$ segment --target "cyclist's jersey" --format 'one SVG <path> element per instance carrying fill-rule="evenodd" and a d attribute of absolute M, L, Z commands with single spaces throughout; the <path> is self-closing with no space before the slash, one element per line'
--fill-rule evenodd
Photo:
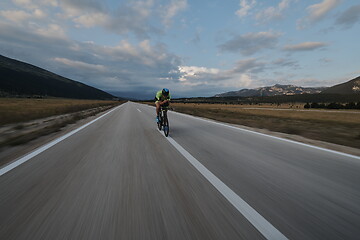
<path fill-rule="evenodd" d="M 171 98 L 170 92 L 168 96 L 164 96 L 162 93 L 162 90 L 161 90 L 157 92 L 155 98 L 156 101 L 159 101 L 170 100 Z"/>

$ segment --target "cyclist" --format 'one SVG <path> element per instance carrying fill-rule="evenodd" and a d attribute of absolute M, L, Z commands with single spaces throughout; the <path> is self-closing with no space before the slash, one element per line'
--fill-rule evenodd
<path fill-rule="evenodd" d="M 159 117 L 160 107 L 162 106 L 166 107 L 169 106 L 169 102 L 171 98 L 171 96 L 169 92 L 169 89 L 165 88 L 162 88 L 164 89 L 158 91 L 156 94 L 155 98 L 156 112 L 156 121 L 158 122 L 160 121 Z"/>

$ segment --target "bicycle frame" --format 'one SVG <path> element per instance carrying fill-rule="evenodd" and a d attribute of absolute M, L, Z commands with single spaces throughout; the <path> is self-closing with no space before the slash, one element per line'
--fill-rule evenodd
<path fill-rule="evenodd" d="M 168 108 L 166 107 L 161 107 L 159 116 L 160 120 L 159 124 L 158 122 L 158 127 L 160 131 L 163 130 L 166 137 L 168 136 L 169 132 L 169 124 L 167 114 Z"/>

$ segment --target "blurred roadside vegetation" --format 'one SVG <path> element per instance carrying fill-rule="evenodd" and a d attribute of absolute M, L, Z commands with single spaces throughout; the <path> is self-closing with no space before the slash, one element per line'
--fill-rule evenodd
<path fill-rule="evenodd" d="M 61 99 L 53 98 L 47 99 L 17 98 L 0 98 L 0 151 L 5 147 L 20 145 L 36 139 L 59 131 L 68 125 L 73 124 L 81 120 L 101 113 L 125 102 L 123 101 L 89 100 L 67 99 Z"/>
<path fill-rule="evenodd" d="M 7 124 L 11 124 L 15 123 L 24 122 L 36 119 L 44 118 L 52 116 L 65 114 L 78 112 L 83 110 L 101 107 L 106 106 L 114 106 L 118 105 L 123 102 L 116 101 L 94 100 L 63 99 L 52 98 L 48 99 L 17 98 L 0 98 L 0 126 Z"/>

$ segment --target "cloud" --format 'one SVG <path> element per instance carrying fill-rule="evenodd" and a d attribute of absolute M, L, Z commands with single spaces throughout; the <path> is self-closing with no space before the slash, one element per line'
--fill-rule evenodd
<path fill-rule="evenodd" d="M 353 26 L 355 24 L 360 21 L 360 5 L 355 5 L 350 7 L 345 11 L 337 18 L 335 23 L 344 27 L 345 28 L 349 28 Z"/>
<path fill-rule="evenodd" d="M 39 9 L 45 6 L 51 6 L 55 7 L 58 6 L 58 0 L 12 0 L 13 3 L 19 7 L 27 9 Z"/>
<path fill-rule="evenodd" d="M 297 24 L 299 29 L 305 28 L 306 27 L 310 24 L 316 23 L 317 22 L 321 20 L 332 10 L 340 4 L 342 0 L 323 0 L 322 2 L 317 4 L 311 5 L 307 8 L 308 14 L 309 15 L 304 18 L 299 20 Z"/>
<path fill-rule="evenodd" d="M 266 69 L 267 65 L 265 62 L 259 61 L 255 58 L 246 59 L 240 60 L 236 62 L 232 68 L 223 70 L 216 68 L 210 68 L 194 66 L 182 66 L 178 68 L 181 74 L 180 82 L 183 86 L 202 87 L 213 87 L 214 89 L 219 88 L 214 93 L 219 93 L 219 89 L 228 88 L 232 91 L 234 87 L 238 88 L 242 88 L 251 86 L 257 79 L 256 74 L 260 73 Z"/>
<path fill-rule="evenodd" d="M 13 0 L 11 1 L 20 6 L 20 5 L 24 6 L 22 5 L 28 5 L 32 4 L 32 0 Z"/>
<path fill-rule="evenodd" d="M 84 62 L 73 60 L 72 60 L 65 58 L 53 58 L 53 61 L 64 64 L 65 65 L 73 67 L 71 68 L 76 68 L 82 71 L 97 71 L 104 72 L 108 69 L 104 66 L 99 64 L 91 64 Z"/>
<path fill-rule="evenodd" d="M 330 80 L 323 80 L 317 79 L 313 77 L 306 77 L 304 78 L 296 78 L 292 80 L 292 84 L 297 86 L 308 87 L 322 87 L 329 86 L 333 85 Z M 286 84 L 286 81 L 285 82 Z"/>
<path fill-rule="evenodd" d="M 305 42 L 301 43 L 293 45 L 288 45 L 284 46 L 283 50 L 292 52 L 303 51 L 310 51 L 325 47 L 328 44 L 321 42 Z"/>
<path fill-rule="evenodd" d="M 251 59 L 247 59 L 238 61 L 233 69 L 228 72 L 233 73 L 259 73 L 265 70 L 266 64 L 265 62 L 259 62 L 258 59 L 254 58 L 249 58 Z"/>
<path fill-rule="evenodd" d="M 236 69 L 222 70 L 215 68 L 210 68 L 194 66 L 180 66 L 179 70 L 181 74 L 180 83 L 180 89 L 188 91 L 194 91 L 194 89 L 201 89 L 202 92 L 206 92 L 206 89 L 208 89 L 208 95 L 213 95 L 219 93 L 219 89 L 228 88 L 231 90 L 235 87 L 239 88 L 249 86 L 253 81 L 249 73 L 243 72 L 238 72 Z M 200 95 L 197 93 L 192 95 L 195 96 Z"/>
<path fill-rule="evenodd" d="M 57 7 L 58 5 L 58 0 L 42 0 L 40 1 L 42 5 L 46 5 L 54 7 Z"/>
<path fill-rule="evenodd" d="M 149 34 L 154 33 L 160 33 L 161 31 L 155 27 L 152 26 L 150 22 L 153 12 L 154 2 L 150 0 L 149 1 L 145 1 L 129 2 L 124 5 L 120 6 L 109 19 L 111 20 L 107 22 L 104 27 L 109 30 L 116 33 L 120 34 L 133 33 L 139 38 L 149 38 Z"/>
<path fill-rule="evenodd" d="M 13 22 L 20 23 L 25 21 L 31 18 L 32 16 L 31 14 L 22 10 L 6 10 L 4 11 L 0 11 L 0 15 L 9 20 Z"/>
<path fill-rule="evenodd" d="M 40 9 L 35 9 L 33 13 L 34 17 L 38 19 L 41 19 L 47 17 L 47 14 L 43 11 Z"/>
<path fill-rule="evenodd" d="M 72 17 L 76 17 L 82 14 L 87 13 L 93 13 L 104 12 L 105 7 L 104 7 L 102 2 L 97 0 L 61 0 L 60 2 L 59 0 L 59 5 L 65 13 L 67 17 L 71 18 Z"/>
<path fill-rule="evenodd" d="M 139 0 L 135 1 L 129 0 L 122 1 L 115 7 L 111 9 L 107 7 L 106 2 L 99 0 L 64 0 L 60 1 L 54 0 L 12 0 L 15 5 L 19 8 L 16 10 L 0 11 L 0 16 L 10 21 L 29 26 L 32 22 L 29 20 L 42 20 L 47 16 L 47 12 L 51 13 L 51 16 L 46 23 L 50 24 L 65 25 L 69 27 L 71 23 L 78 28 L 87 28 L 100 27 L 110 32 L 120 35 L 125 35 L 134 34 L 139 40 L 148 39 L 153 35 L 163 34 L 164 31 L 162 27 L 169 27 L 174 17 L 176 16 L 187 7 L 187 0 L 173 0 L 165 6 L 161 5 L 159 0 Z M 43 26 L 44 22 L 38 22 L 32 26 Z M 163 26 L 155 25 L 160 22 Z"/>
<path fill-rule="evenodd" d="M 22 10 L 8 10 L 0 11 L 0 16 L 4 17 L 6 19 L 16 23 L 20 24 L 27 21 L 32 20 L 39 20 L 44 18 L 48 15 L 45 12 L 39 9 L 33 9 L 32 12 L 30 12 Z"/>
<path fill-rule="evenodd" d="M 171 24 L 172 19 L 178 14 L 178 12 L 185 10 L 187 6 L 187 0 L 172 0 L 170 4 L 164 8 L 163 13 L 163 24 L 167 27 L 169 27 Z"/>
<path fill-rule="evenodd" d="M 82 27 L 90 28 L 95 26 L 104 25 L 109 21 L 108 16 L 108 15 L 98 12 L 100 13 L 94 13 L 82 15 L 78 17 L 76 17 L 72 20 L 77 24 L 78 27 L 84 26 Z"/>
<path fill-rule="evenodd" d="M 58 13 L 57 15 L 63 19 L 70 20 L 75 23 L 75 26 L 79 28 L 84 27 L 84 28 L 101 27 L 113 33 L 123 35 L 131 33 L 135 34 L 138 38 L 143 39 L 149 38 L 149 34 L 160 34 L 161 32 L 160 28 L 154 27 L 151 20 L 152 18 L 156 18 L 160 19 L 161 14 L 156 11 L 155 0 L 122 1 L 118 6 L 112 9 L 108 9 L 103 1 L 97 0 L 64 0 L 59 3 Z M 171 7 L 171 13 L 176 14 L 176 9 Z M 168 20 L 170 22 L 170 14 Z"/>
<path fill-rule="evenodd" d="M 247 55 L 252 55 L 262 50 L 267 49 L 271 49 L 276 47 L 278 40 L 281 34 L 274 32 L 271 31 L 267 32 L 250 33 L 239 36 L 236 36 L 232 39 L 218 46 L 221 51 L 226 52 L 240 52 L 244 55 L 249 56 Z"/>
<path fill-rule="evenodd" d="M 67 37 L 64 29 L 60 26 L 56 24 L 50 24 L 45 28 L 40 28 L 35 31 L 38 33 L 38 34 L 48 38 L 53 38 L 66 39 Z"/>
<path fill-rule="evenodd" d="M 35 8 L 37 7 L 33 2 L 32 0 L 12 0 L 13 3 L 21 7 L 29 9 Z"/>
<path fill-rule="evenodd" d="M 299 68 L 299 66 L 298 62 L 290 59 L 279 58 L 281 59 L 278 59 L 272 62 L 273 65 L 283 67 L 291 67 L 295 69 Z"/>
<path fill-rule="evenodd" d="M 211 68 L 192 66 L 180 66 L 179 69 L 180 74 L 181 72 L 181 77 L 178 79 L 182 82 L 184 82 L 184 84 L 197 85 L 201 83 L 195 83 L 195 84 L 190 81 L 187 80 L 190 79 L 202 79 L 212 76 L 210 75 L 214 75 L 219 74 L 220 70 L 216 68 Z"/>
<path fill-rule="evenodd" d="M 246 17 L 251 9 L 256 5 L 256 1 L 254 0 L 240 0 L 240 9 L 236 11 L 236 15 L 242 18 Z"/>
<path fill-rule="evenodd" d="M 250 87 L 254 82 L 255 81 L 251 75 L 249 74 L 239 73 L 241 74 L 234 74 L 231 79 L 230 77 L 228 80 L 223 80 L 222 83 L 221 87 L 226 87 L 232 89 L 230 90 L 234 90 L 234 88 L 243 88 Z M 219 93 L 219 90 L 216 92 Z"/>
<path fill-rule="evenodd" d="M 291 0 L 283 0 L 275 7 L 270 7 L 262 11 L 261 11 L 257 14 L 256 15 L 255 19 L 262 23 L 265 23 L 274 20 L 283 18 L 282 17 L 284 9 L 285 10 L 289 7 L 290 1 Z"/>

